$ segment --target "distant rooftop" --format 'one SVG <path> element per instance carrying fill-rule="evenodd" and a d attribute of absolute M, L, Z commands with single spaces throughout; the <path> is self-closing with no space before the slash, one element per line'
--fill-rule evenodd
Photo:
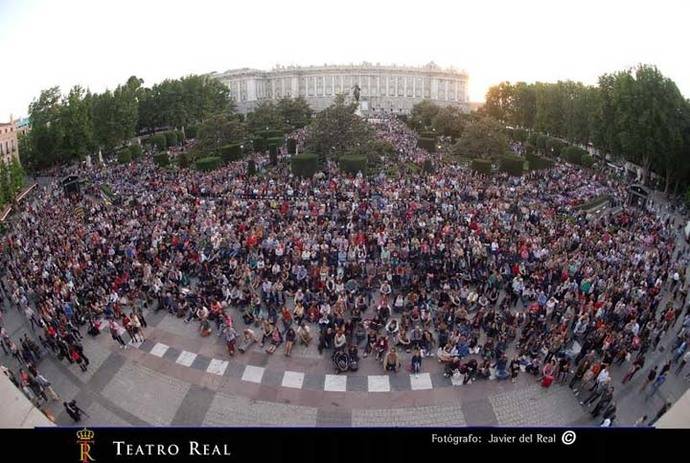
<path fill-rule="evenodd" d="M 457 69 L 452 66 L 444 69 L 432 61 L 422 66 L 412 66 L 392 64 L 387 65 L 379 63 L 362 62 L 357 64 L 353 63 L 347 64 L 330 64 L 302 66 L 296 65 L 283 65 L 277 64 L 269 72 L 251 68 L 246 68 L 230 69 L 218 74 L 232 73 L 233 74 L 256 73 L 309 70 L 329 68 L 333 69 L 358 67 L 365 68 L 397 69 L 406 70 L 448 72 L 466 74 L 466 71 Z"/>

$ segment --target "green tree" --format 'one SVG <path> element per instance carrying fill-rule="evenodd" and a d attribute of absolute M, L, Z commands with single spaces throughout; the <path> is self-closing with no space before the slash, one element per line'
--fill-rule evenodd
<path fill-rule="evenodd" d="M 70 91 L 68 95 L 63 101 L 61 108 L 61 121 L 64 132 L 61 149 L 65 159 L 71 160 L 78 159 L 82 159 L 95 148 L 94 130 L 92 117 L 91 106 L 93 97 L 90 93 L 86 92 L 80 86 L 75 86 Z"/>
<path fill-rule="evenodd" d="M 347 104 L 343 95 L 337 95 L 333 104 L 316 115 L 309 129 L 306 143 L 309 151 L 316 153 L 322 158 L 358 153 L 364 150 L 373 140 L 373 132 L 370 126 L 361 118 L 355 114 L 357 107 L 355 103 Z"/>
<path fill-rule="evenodd" d="M 468 123 L 463 132 L 459 140 L 452 148 L 452 153 L 456 155 L 472 158 L 491 158 L 504 155 L 508 150 L 508 140 L 500 123 L 488 117 L 485 117 Z"/>
<path fill-rule="evenodd" d="M 414 105 L 408 119 L 408 125 L 413 129 L 418 131 L 418 132 L 427 130 L 431 128 L 433 119 L 438 113 L 442 107 L 428 100 L 422 100 L 422 101 Z"/>
<path fill-rule="evenodd" d="M 514 112 L 513 103 L 514 105 L 514 89 L 510 82 L 501 82 L 500 84 L 490 87 L 487 93 L 484 108 L 485 114 L 497 120 L 507 124 L 511 123 L 512 115 Z"/>
<path fill-rule="evenodd" d="M 218 114 L 207 119 L 199 126 L 197 140 L 198 138 L 199 148 L 202 152 L 209 154 L 214 153 L 218 153 L 223 146 L 234 143 L 239 143 L 246 139 L 247 133 L 245 126 L 241 123 L 237 117 L 226 114 Z"/>
<path fill-rule="evenodd" d="M 282 131 L 284 125 L 284 121 L 277 107 L 270 101 L 263 101 L 251 112 L 247 114 L 246 121 L 247 126 L 250 132 L 255 133 L 259 133 L 267 131 Z"/>
<path fill-rule="evenodd" d="M 3 206 L 11 201 L 12 197 L 11 188 L 10 173 L 8 168 L 3 160 L 0 160 L 0 206 Z"/>
<path fill-rule="evenodd" d="M 13 158 L 8 170 L 9 178 L 9 184 L 12 196 L 13 198 L 19 192 L 24 184 L 25 180 L 25 172 L 17 158 Z"/>
<path fill-rule="evenodd" d="M 277 111 L 279 112 L 281 121 L 287 126 L 298 128 L 302 128 L 310 122 L 313 114 L 312 110 L 304 97 L 301 96 L 296 98 L 284 97 L 279 100 L 276 105 Z"/>
<path fill-rule="evenodd" d="M 432 120 L 432 126 L 436 133 L 446 136 L 456 138 L 460 137 L 467 122 L 467 116 L 458 108 L 451 106 L 446 106 L 439 110 Z"/>
<path fill-rule="evenodd" d="M 64 135 L 64 128 L 61 122 L 61 115 L 62 111 L 61 96 L 59 87 L 54 87 L 42 91 L 38 98 L 29 105 L 29 116 L 32 122 L 32 129 L 27 136 L 26 142 L 27 148 L 24 153 L 20 150 L 20 156 L 32 169 L 42 169 L 62 162 L 61 155 L 62 143 Z"/>

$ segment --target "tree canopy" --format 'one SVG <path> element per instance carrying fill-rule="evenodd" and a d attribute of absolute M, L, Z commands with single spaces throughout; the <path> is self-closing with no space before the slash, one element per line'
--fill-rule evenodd
<path fill-rule="evenodd" d="M 343 95 L 338 95 L 332 105 L 317 114 L 310 126 L 306 142 L 308 149 L 324 158 L 352 153 L 362 152 L 373 140 L 373 132 L 369 124 L 355 113 L 357 107 L 356 103 L 346 103 Z"/>

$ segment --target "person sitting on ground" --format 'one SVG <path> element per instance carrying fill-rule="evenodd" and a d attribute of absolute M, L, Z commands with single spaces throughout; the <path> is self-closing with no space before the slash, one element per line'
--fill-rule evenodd
<path fill-rule="evenodd" d="M 246 352 L 250 346 L 257 342 L 256 336 L 253 330 L 246 328 L 243 333 L 242 339 L 238 350 L 242 353 Z"/>
<path fill-rule="evenodd" d="M 266 350 L 267 354 L 273 354 L 277 348 L 283 341 L 283 337 L 279 329 L 274 327 L 271 334 L 270 343 Z"/>
<path fill-rule="evenodd" d="M 400 362 L 395 348 L 391 348 L 384 357 L 383 362 L 384 367 L 385 371 L 392 371 L 397 373 L 400 367 Z"/>
<path fill-rule="evenodd" d="M 299 325 L 298 329 L 297 329 L 296 333 L 299 339 L 300 343 L 306 346 L 309 346 L 312 340 L 312 336 L 310 332 L 310 329 L 303 320 Z"/>

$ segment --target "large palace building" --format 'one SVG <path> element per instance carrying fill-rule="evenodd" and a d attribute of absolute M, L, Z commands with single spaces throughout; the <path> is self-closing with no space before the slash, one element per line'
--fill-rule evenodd
<path fill-rule="evenodd" d="M 441 105 L 453 105 L 469 112 L 468 73 L 452 69 L 442 69 L 433 62 L 421 67 L 389 66 L 366 63 L 358 65 L 331 65 L 302 67 L 296 66 L 278 66 L 269 72 L 246 68 L 210 74 L 228 86 L 239 111 L 245 113 L 253 110 L 261 101 L 278 100 L 284 97 L 304 97 L 314 110 L 319 111 L 329 106 L 337 94 L 352 95 L 355 85 L 360 87 L 360 108 L 363 112 L 383 110 L 402 114 L 409 113 L 413 105 L 425 99 Z"/>

